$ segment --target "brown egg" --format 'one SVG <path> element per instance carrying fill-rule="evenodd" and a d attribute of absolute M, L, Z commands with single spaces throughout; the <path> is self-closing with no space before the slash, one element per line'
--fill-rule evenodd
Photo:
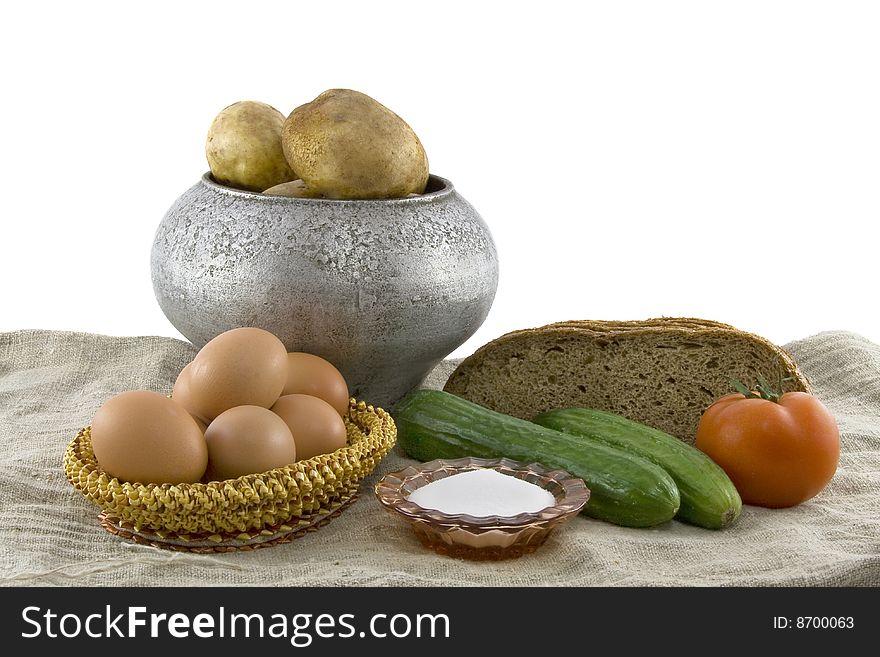
<path fill-rule="evenodd" d="M 207 425 L 204 419 L 198 415 L 193 403 L 191 392 L 191 381 L 190 377 L 192 364 L 190 363 L 183 368 L 179 374 L 173 387 L 172 394 L 173 399 L 188 411 L 202 428 L 203 432 Z"/>
<path fill-rule="evenodd" d="M 230 408 L 246 405 L 252 405 L 270 408 L 281 394 L 287 377 L 287 352 L 282 342 L 270 332 L 257 328 L 238 328 L 220 334 L 205 345 L 190 365 L 188 397 L 192 412 L 203 419 L 211 420 Z"/>
<path fill-rule="evenodd" d="M 96 459 L 103 470 L 122 481 L 158 484 L 196 482 L 204 475 L 208 458 L 208 450 L 201 430 L 183 406 L 161 394 L 149 391 L 130 391 L 114 396 L 97 411 L 92 422 L 91 440 Z"/>
<path fill-rule="evenodd" d="M 298 460 L 304 460 L 317 455 L 330 453 L 347 444 L 346 428 L 340 415 L 331 405 L 317 397 L 299 394 L 281 396 L 271 410 L 283 420 L 291 431 L 296 447 Z"/>
<path fill-rule="evenodd" d="M 197 417 L 191 415 L 195 421 L 203 435 L 203 436 L 207 429 L 207 423 L 201 419 Z"/>
<path fill-rule="evenodd" d="M 267 409 L 259 406 L 243 405 L 224 411 L 209 425 L 205 433 L 209 457 L 208 477 L 211 481 L 235 478 L 243 475 L 261 472 L 293 463 L 296 459 L 296 445 L 288 427 L 282 419 Z"/>
<path fill-rule="evenodd" d="M 282 395 L 297 394 L 310 395 L 322 399 L 336 409 L 340 415 L 346 415 L 349 405 L 349 392 L 346 381 L 336 367 L 326 360 L 317 356 L 302 352 L 293 352 L 288 354 L 288 366 L 287 379 Z"/>

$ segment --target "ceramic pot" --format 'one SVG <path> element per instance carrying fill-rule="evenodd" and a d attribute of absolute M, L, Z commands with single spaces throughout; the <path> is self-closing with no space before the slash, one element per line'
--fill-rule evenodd
<path fill-rule="evenodd" d="M 268 196 L 221 186 L 206 174 L 171 206 L 158 227 L 150 257 L 155 296 L 169 321 L 198 348 L 225 330 L 243 326 L 257 326 L 275 333 L 290 351 L 306 351 L 323 357 L 335 364 L 347 379 L 352 396 L 387 408 L 423 379 L 430 369 L 477 331 L 487 315 L 495 295 L 498 276 L 497 252 L 488 228 L 475 209 L 443 178 L 431 175 L 425 194 L 416 197 L 384 200 L 326 200 Z"/>

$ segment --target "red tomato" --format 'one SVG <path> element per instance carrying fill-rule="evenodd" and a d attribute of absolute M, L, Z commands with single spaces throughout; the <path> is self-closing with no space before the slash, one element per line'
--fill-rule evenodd
<path fill-rule="evenodd" d="M 840 437 L 836 421 L 826 407 L 815 396 L 802 392 L 788 392 L 774 400 L 735 393 L 721 398 L 706 410 L 699 423 L 695 445 L 724 469 L 736 487 L 744 503 L 774 508 L 794 506 L 811 498 L 821 491 L 831 479 L 838 465 Z"/>

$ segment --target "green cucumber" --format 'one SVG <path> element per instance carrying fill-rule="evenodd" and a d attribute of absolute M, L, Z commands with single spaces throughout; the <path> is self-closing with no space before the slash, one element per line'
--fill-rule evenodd
<path fill-rule="evenodd" d="M 612 447 L 628 451 L 655 463 L 669 473 L 677 485 L 681 501 L 678 518 L 688 523 L 707 528 L 720 529 L 732 523 L 740 514 L 742 503 L 737 490 L 722 468 L 701 451 L 664 432 L 608 412 L 582 408 L 572 408 L 547 411 L 534 418 L 534 422 L 546 427 L 584 438 L 590 446 L 596 441 L 601 441 Z"/>
<path fill-rule="evenodd" d="M 582 512 L 593 517 L 628 527 L 649 527 L 668 521 L 677 513 L 681 501 L 673 479 L 661 468 L 645 459 L 608 446 L 602 442 L 579 438 L 490 410 L 446 392 L 434 390 L 416 390 L 400 402 L 393 415 L 398 428 L 398 443 L 409 457 L 424 461 L 442 458 L 451 459 L 469 456 L 489 458 L 505 457 L 526 462 L 537 462 L 547 467 L 562 469 L 583 480 L 592 493 Z"/>

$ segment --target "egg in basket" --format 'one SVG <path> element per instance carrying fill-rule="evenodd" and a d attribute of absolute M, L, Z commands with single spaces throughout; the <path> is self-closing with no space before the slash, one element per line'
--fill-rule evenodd
<path fill-rule="evenodd" d="M 229 330 L 209 342 L 180 374 L 170 398 L 151 391 L 131 391 L 113 397 L 98 410 L 91 425 L 79 431 L 64 455 L 65 474 L 73 486 L 102 509 L 101 524 L 110 532 L 146 545 L 198 552 L 212 552 L 248 549 L 287 542 L 336 516 L 355 499 L 359 484 L 396 442 L 396 429 L 389 413 L 350 398 L 343 377 L 330 363 L 310 354 L 289 353 L 273 334 L 253 327 Z"/>

